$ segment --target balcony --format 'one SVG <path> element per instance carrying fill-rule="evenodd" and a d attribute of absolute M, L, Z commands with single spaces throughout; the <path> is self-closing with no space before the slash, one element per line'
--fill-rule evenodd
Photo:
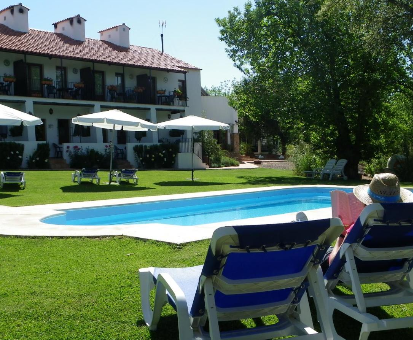
<path fill-rule="evenodd" d="M 82 82 L 67 82 L 63 85 L 61 81 L 41 79 L 17 79 L 13 76 L 0 76 L 0 95 L 48 98 L 85 101 L 97 101 L 127 103 L 187 107 L 187 98 L 177 94 L 173 91 L 157 90 L 159 91 L 150 91 L 149 88 L 135 86 L 133 87 L 124 87 L 120 85 L 114 85 L 104 86 L 97 84 Z"/>

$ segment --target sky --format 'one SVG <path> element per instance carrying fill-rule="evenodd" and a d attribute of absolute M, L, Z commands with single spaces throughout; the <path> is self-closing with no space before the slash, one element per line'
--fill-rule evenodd
<path fill-rule="evenodd" d="M 226 80 L 240 79 L 242 75 L 240 71 L 235 68 L 225 52 L 226 45 L 219 40 L 219 28 L 214 18 L 224 18 L 235 7 L 243 8 L 246 0 L 210 0 L 206 1 L 194 0 L 98 0 L 72 0 L 68 1 L 56 0 L 26 0 L 21 3 L 30 9 L 29 14 L 29 27 L 35 29 L 53 31 L 52 23 L 80 14 L 86 21 L 86 38 L 99 39 L 99 31 L 125 23 L 130 29 L 130 44 L 140 46 L 155 48 L 161 50 L 161 38 L 162 28 L 158 26 L 160 22 L 166 22 L 166 27 L 163 28 L 164 40 L 164 52 L 173 56 L 201 69 L 201 85 L 205 87 L 218 86 Z M 18 3 L 10 0 L 8 4 L 4 2 L 2 8 Z"/>

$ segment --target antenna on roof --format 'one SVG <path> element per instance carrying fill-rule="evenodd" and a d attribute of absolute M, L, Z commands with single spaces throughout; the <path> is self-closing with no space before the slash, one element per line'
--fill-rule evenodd
<path fill-rule="evenodd" d="M 163 36 L 163 32 L 164 26 L 166 29 L 166 21 L 159 21 L 159 26 L 161 29 L 161 40 L 162 50 L 162 54 L 164 53 L 164 49 Z"/>

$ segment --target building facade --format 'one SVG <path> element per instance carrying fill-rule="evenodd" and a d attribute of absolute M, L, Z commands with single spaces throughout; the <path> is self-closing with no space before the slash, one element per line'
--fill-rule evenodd
<path fill-rule="evenodd" d="M 82 129 L 72 124 L 71 119 L 76 116 L 113 109 L 118 109 L 137 117 L 155 123 L 190 115 L 202 116 L 201 85 L 201 69 L 154 49 L 131 45 L 129 39 L 129 27 L 124 24 L 100 30 L 100 39 L 90 39 L 85 36 L 86 19 L 78 15 L 53 23 L 54 31 L 50 32 L 28 28 L 30 9 L 19 3 L 0 10 L 0 103 L 31 114 L 42 119 L 43 124 L 35 127 L 24 127 L 20 134 L 10 133 L 10 127 L 0 127 L 0 140 L 20 142 L 25 145 L 25 158 L 35 150 L 38 143 L 48 142 L 50 146 L 57 144 L 65 150 L 75 145 L 93 148 L 98 151 L 104 151 L 111 138 L 110 131 L 97 128 Z M 172 143 L 181 137 L 173 137 L 167 129 L 153 132 L 149 131 L 142 138 L 133 132 L 118 131 L 113 142 L 118 147 L 126 148 L 128 160 L 134 165 L 133 148 L 136 144 Z M 54 151 L 51 146 L 51 158 Z"/>

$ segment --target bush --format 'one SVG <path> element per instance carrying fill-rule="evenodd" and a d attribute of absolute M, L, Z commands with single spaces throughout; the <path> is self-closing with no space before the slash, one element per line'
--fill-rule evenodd
<path fill-rule="evenodd" d="M 221 156 L 221 166 L 225 167 L 232 166 L 239 166 L 239 162 L 235 159 L 227 156 L 223 156 L 222 158 Z"/>
<path fill-rule="evenodd" d="M 252 148 L 251 144 L 245 143 L 246 142 L 241 142 L 240 145 L 240 154 L 243 155 L 248 155 L 252 154 Z"/>
<path fill-rule="evenodd" d="M 175 144 L 160 144 L 156 145 L 136 145 L 134 148 L 135 159 L 139 165 L 146 169 L 173 168 L 175 162 L 176 156 L 179 151 L 179 145 Z"/>
<path fill-rule="evenodd" d="M 297 175 L 304 175 L 304 171 L 310 171 L 313 169 L 323 167 L 326 162 L 320 157 L 312 150 L 311 146 L 305 143 L 300 143 L 297 145 L 289 145 L 287 149 L 287 153 L 289 156 L 289 160 L 293 162 L 295 166 L 295 170 L 294 170 Z"/>
<path fill-rule="evenodd" d="M 97 168 L 110 169 L 110 151 L 108 145 L 104 153 L 102 153 L 93 149 L 86 148 L 85 150 L 81 147 L 75 146 L 71 149 L 68 145 L 66 151 L 69 155 L 71 168 Z M 116 168 L 116 162 L 117 161 L 113 160 L 112 168 Z"/>
<path fill-rule="evenodd" d="M 386 168 L 388 159 L 389 159 L 389 156 L 381 155 L 379 155 L 374 158 L 370 159 L 370 160 L 365 162 L 365 165 L 364 172 L 370 176 L 372 176 L 377 173 L 381 173 Z"/>
<path fill-rule="evenodd" d="M 23 160 L 24 145 L 20 143 L 12 142 L 0 142 L 0 169 L 16 169 L 20 168 Z"/>
<path fill-rule="evenodd" d="M 31 169 L 49 169 L 50 167 L 49 158 L 50 152 L 50 148 L 48 143 L 37 144 L 37 148 L 33 153 L 28 159 L 28 168 Z"/>

